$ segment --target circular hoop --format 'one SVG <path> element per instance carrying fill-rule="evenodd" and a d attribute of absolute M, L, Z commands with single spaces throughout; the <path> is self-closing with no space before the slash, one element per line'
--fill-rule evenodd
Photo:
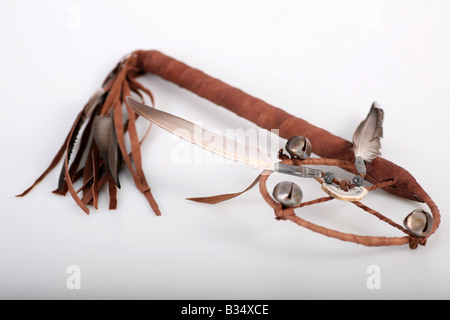
<path fill-rule="evenodd" d="M 297 216 L 294 211 L 295 208 L 283 208 L 281 204 L 275 201 L 268 192 L 266 184 L 269 177 L 273 172 L 271 171 L 264 171 L 261 176 L 259 183 L 260 192 L 267 204 L 273 208 L 277 219 L 282 220 L 290 220 L 295 223 L 310 230 L 324 235 L 330 237 L 367 246 L 388 246 L 409 244 L 411 249 L 415 249 L 419 245 L 425 245 L 429 236 L 435 232 L 440 222 L 440 215 L 437 207 L 430 197 L 426 197 L 425 202 L 432 212 L 433 220 L 433 227 L 431 232 L 425 237 L 418 237 L 408 233 L 407 231 L 408 235 L 403 237 L 386 237 L 366 236 L 346 233 L 331 229 L 312 223 Z M 349 161 L 320 158 L 310 158 L 305 160 L 293 159 L 284 159 L 280 163 L 294 165 L 320 165 L 335 166 L 351 170 L 355 169 L 354 163 Z M 314 204 L 334 199 L 330 197 L 326 197 L 307 203 Z M 362 207 L 367 211 L 373 213 L 368 210 L 375 212 L 359 202 L 355 205 Z M 382 220 L 391 221 L 380 214 L 376 214 Z M 372 187 L 370 190 L 377 189 Z M 315 179 L 320 182 L 321 179 Z"/>

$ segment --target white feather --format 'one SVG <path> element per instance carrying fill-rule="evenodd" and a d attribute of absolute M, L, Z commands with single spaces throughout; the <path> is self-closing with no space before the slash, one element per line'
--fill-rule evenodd
<path fill-rule="evenodd" d="M 382 126 L 384 117 L 384 112 L 379 106 L 377 102 L 374 102 L 365 120 L 360 123 L 353 136 L 353 147 L 355 158 L 360 157 L 365 161 L 371 163 L 377 156 L 381 155 L 381 144 L 380 140 L 383 135 L 383 130 Z"/>

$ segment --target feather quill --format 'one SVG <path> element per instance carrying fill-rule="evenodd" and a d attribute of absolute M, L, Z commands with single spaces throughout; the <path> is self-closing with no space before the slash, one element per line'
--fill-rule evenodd
<path fill-rule="evenodd" d="M 275 162 L 271 160 L 269 156 L 264 154 L 258 147 L 245 143 L 245 145 L 221 135 L 207 130 L 191 122 L 163 111 L 152 108 L 135 100 L 131 97 L 127 97 L 126 102 L 136 113 L 164 129 L 187 141 L 199 146 L 206 150 L 230 160 L 251 165 L 255 167 L 269 169 L 274 169 Z"/>
<path fill-rule="evenodd" d="M 383 128 L 382 126 L 384 118 L 384 113 L 377 102 L 374 102 L 366 118 L 358 126 L 353 136 L 353 149 L 355 156 L 355 161 L 358 173 L 366 174 L 365 162 L 369 163 L 373 161 L 377 156 L 381 155 L 381 144 L 380 140 L 383 135 Z"/>

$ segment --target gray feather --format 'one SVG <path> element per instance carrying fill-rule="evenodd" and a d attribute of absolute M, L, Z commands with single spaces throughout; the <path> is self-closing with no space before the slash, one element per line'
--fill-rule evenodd
<path fill-rule="evenodd" d="M 377 102 L 374 102 L 365 120 L 360 123 L 353 136 L 353 147 L 355 158 L 361 157 L 364 161 L 369 163 L 374 160 L 377 156 L 381 155 L 381 144 L 380 140 L 383 135 L 383 130 L 382 126 L 384 117 L 384 112 L 379 106 Z"/>
<path fill-rule="evenodd" d="M 93 136 L 96 144 L 99 149 L 104 162 L 107 169 L 117 187 L 120 188 L 120 185 L 118 177 L 119 169 L 119 161 L 120 153 L 115 130 L 114 125 L 114 119 L 110 116 L 96 116 L 93 125 Z"/>

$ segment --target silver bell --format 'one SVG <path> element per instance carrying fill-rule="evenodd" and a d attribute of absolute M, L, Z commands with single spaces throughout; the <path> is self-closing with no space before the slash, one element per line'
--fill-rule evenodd
<path fill-rule="evenodd" d="M 293 157 L 295 157 L 301 159 L 306 159 L 310 157 L 312 150 L 312 146 L 310 142 L 307 138 L 300 136 L 294 136 L 289 139 L 286 143 L 285 148 L 288 153 Z"/>
<path fill-rule="evenodd" d="M 282 204 L 283 206 L 288 208 L 295 207 L 299 206 L 301 203 L 303 195 L 300 187 L 296 184 L 288 181 L 284 181 L 279 183 L 275 186 L 272 194 L 275 200 Z"/>
<path fill-rule="evenodd" d="M 427 236 L 430 232 L 433 224 L 433 220 L 432 216 L 428 213 L 421 209 L 418 209 L 413 211 L 405 218 L 403 223 L 407 230 L 419 237 L 423 237 Z"/>

